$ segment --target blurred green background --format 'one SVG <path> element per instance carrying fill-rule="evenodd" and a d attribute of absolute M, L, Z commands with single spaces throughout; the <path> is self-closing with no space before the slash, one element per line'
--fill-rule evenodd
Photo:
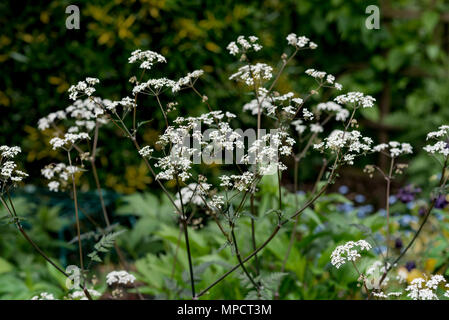
<path fill-rule="evenodd" d="M 234 58 L 227 53 L 225 46 L 239 35 L 257 35 L 265 48 L 258 58 L 271 64 L 279 60 L 282 53 L 288 50 L 285 38 L 291 32 L 308 37 L 319 45 L 318 49 L 298 56 L 279 81 L 278 91 L 305 92 L 310 84 L 302 75 L 305 69 L 314 68 L 334 74 L 345 90 L 363 92 L 377 98 L 377 108 L 363 110 L 360 125 L 378 144 L 392 139 L 412 143 L 417 153 L 410 165 L 406 180 L 425 188 L 433 171 L 434 163 L 420 151 L 425 142 L 425 134 L 449 120 L 449 2 L 445 0 L 350 1 L 340 0 L 260 0 L 256 1 L 172 0 L 99 0 L 95 1 L 53 1 L 39 5 L 36 1 L 4 1 L 0 3 L 0 63 L 2 74 L 0 78 L 0 144 L 20 145 L 23 149 L 25 169 L 30 173 L 29 185 L 17 196 L 42 204 L 36 216 L 36 208 L 29 210 L 39 228 L 35 233 L 50 251 L 64 259 L 71 259 L 60 248 L 61 244 L 71 250 L 63 240 L 69 237 L 63 227 L 71 223 L 58 216 L 57 210 L 72 211 L 70 200 L 63 196 L 50 198 L 44 191 L 39 191 L 39 202 L 34 194 L 43 187 L 40 177 L 40 168 L 59 157 L 48 145 L 49 136 L 36 129 L 38 119 L 69 104 L 67 90 L 70 85 L 88 76 L 98 77 L 103 82 L 97 93 L 106 98 L 117 99 L 126 95 L 132 88 L 128 80 L 133 73 L 126 59 L 135 48 L 157 51 L 166 56 L 168 62 L 154 72 L 175 79 L 195 69 L 203 69 L 207 74 L 197 83 L 213 104 L 238 114 L 242 125 L 253 125 L 256 121 L 248 114 L 242 114 L 241 107 L 249 98 L 242 89 L 227 80 L 235 68 Z M 106 199 L 111 207 L 121 209 L 120 195 L 127 194 L 136 198 L 144 190 L 157 195 L 155 184 L 128 143 L 117 144 L 120 134 L 111 127 L 102 133 L 98 160 L 103 187 L 108 190 Z M 376 181 L 369 180 L 357 169 L 348 169 L 340 183 L 350 186 L 351 191 L 370 195 L 368 200 L 375 206 L 382 202 L 383 192 Z M 163 118 L 153 101 L 142 102 L 145 117 L 152 119 L 138 139 L 151 145 L 163 125 Z M 0 270 L 12 262 L 7 259 L 29 259 L 26 246 L 11 245 L 20 240 L 11 235 L 11 242 L 6 245 L 2 232 Z M 199 114 L 206 110 L 196 96 L 187 94 L 181 97 L 177 115 Z M 66 7 L 72 3 L 81 8 L 80 30 L 66 30 Z M 380 6 L 380 30 L 365 29 L 366 7 L 372 4 Z M 91 180 L 83 181 L 81 187 L 88 202 Z M 93 199 L 89 209 L 94 216 L 101 210 Z M 302 181 L 313 180 L 314 172 L 302 172 Z M 385 167 L 385 158 L 370 159 Z M 320 94 L 314 102 L 332 98 Z M 118 221 L 132 225 L 134 217 Z M 320 165 L 312 158 L 308 164 L 313 168 Z M 56 236 L 62 243 L 51 242 Z M 18 249 L 21 253 L 11 258 Z M 21 280 L 27 272 L 22 270 Z M 286 184 L 292 183 L 287 176 Z"/>

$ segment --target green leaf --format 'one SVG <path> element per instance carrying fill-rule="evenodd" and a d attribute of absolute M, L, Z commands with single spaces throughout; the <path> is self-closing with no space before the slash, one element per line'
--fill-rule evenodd
<path fill-rule="evenodd" d="M 13 265 L 11 264 L 6 260 L 0 257 L 0 274 L 8 272 L 12 270 L 13 270 Z"/>

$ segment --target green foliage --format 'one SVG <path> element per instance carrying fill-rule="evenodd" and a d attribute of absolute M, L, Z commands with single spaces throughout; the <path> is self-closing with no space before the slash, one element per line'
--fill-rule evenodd
<path fill-rule="evenodd" d="M 124 232 L 126 231 L 124 230 L 120 231 L 110 233 L 103 235 L 99 241 L 94 245 L 94 250 L 88 254 L 88 257 L 93 261 L 98 262 L 102 262 L 102 260 L 99 255 L 101 253 L 108 253 L 114 245 L 115 242 L 117 237 Z"/>

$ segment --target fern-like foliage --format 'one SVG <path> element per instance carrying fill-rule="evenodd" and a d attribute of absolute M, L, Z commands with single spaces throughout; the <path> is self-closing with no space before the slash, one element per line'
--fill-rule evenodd
<path fill-rule="evenodd" d="M 103 235 L 101 239 L 94 245 L 94 250 L 88 254 L 88 257 L 93 261 L 98 262 L 102 262 L 102 259 L 100 257 L 100 253 L 107 253 L 114 245 L 115 241 L 119 235 L 126 231 L 125 230 L 121 230 L 121 231 L 114 232 L 107 234 Z"/>
<path fill-rule="evenodd" d="M 246 288 L 250 289 L 245 298 L 247 300 L 272 300 L 276 291 L 278 288 L 283 278 L 288 273 L 274 272 L 275 273 L 262 274 L 254 278 L 255 282 L 259 284 L 259 288 L 255 288 L 245 275 L 241 273 L 241 282 Z"/>

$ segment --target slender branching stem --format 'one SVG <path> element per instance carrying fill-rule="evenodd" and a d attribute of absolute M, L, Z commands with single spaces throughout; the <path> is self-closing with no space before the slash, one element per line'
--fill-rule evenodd
<path fill-rule="evenodd" d="M 182 197 L 180 185 L 178 176 L 176 176 L 177 187 L 181 205 L 181 220 L 183 224 L 184 235 L 185 237 L 186 249 L 188 258 L 190 277 L 191 283 L 192 297 L 195 298 L 195 289 L 193 267 L 190 245 L 188 233 L 188 229 L 187 218 L 185 214 L 185 211 Z"/>
<path fill-rule="evenodd" d="M 54 262 L 50 259 L 40 247 L 34 242 L 23 228 L 15 211 L 11 198 L 9 196 L 9 202 L 10 200 L 12 210 L 9 208 L 3 196 L 2 197 L 1 195 L 0 200 L 7 211 L 10 215 L 19 231 L 24 237 L 39 254 L 56 269 L 62 274 L 67 277 L 69 277 L 69 275 Z"/>
<path fill-rule="evenodd" d="M 89 300 L 93 300 L 92 299 L 85 285 L 84 275 L 85 273 L 84 265 L 83 252 L 81 239 L 80 224 L 79 214 L 78 207 L 78 202 L 75 178 L 74 174 L 72 169 L 71 177 L 72 179 L 73 196 L 74 200 L 75 212 L 76 225 L 78 242 L 79 252 L 80 265 L 81 269 L 81 274 L 83 279 L 82 284 L 83 282 L 83 290 L 85 294 Z M 70 150 L 67 151 L 68 156 L 69 164 L 72 168 L 72 162 L 70 152 Z"/>
<path fill-rule="evenodd" d="M 390 242 L 391 241 L 390 236 L 390 200 L 389 202 L 390 196 L 390 192 L 392 176 L 393 172 L 394 162 L 394 157 L 392 157 L 390 162 L 390 166 L 387 178 L 386 179 L 387 183 L 386 188 L 386 235 L 387 233 L 386 242 L 387 249 L 385 263 L 386 265 L 389 256 L 389 252 Z"/>
<path fill-rule="evenodd" d="M 231 233 L 233 241 L 235 252 L 239 263 L 242 269 L 246 275 L 249 280 L 256 289 L 258 293 L 259 299 L 260 297 L 260 293 L 259 286 L 255 281 L 244 265 L 242 261 L 241 255 L 239 250 L 237 241 L 234 230 L 235 225 L 232 225 L 231 228 Z"/>
<path fill-rule="evenodd" d="M 252 216 L 251 219 L 251 235 L 253 250 L 255 251 L 257 247 L 255 222 L 256 211 L 254 203 L 254 199 L 255 197 L 254 192 L 251 192 L 250 201 L 250 208 Z M 256 274 L 259 275 L 260 273 L 260 269 L 259 260 L 257 255 L 255 255 L 254 260 L 255 258 Z"/>
<path fill-rule="evenodd" d="M 434 198 L 427 209 L 426 214 L 425 212 L 424 218 L 415 234 L 408 244 L 396 259 L 387 267 L 380 280 L 379 285 L 381 285 L 392 268 L 396 266 L 409 250 L 419 236 L 431 213 L 437 201 L 437 197 Z M 442 168 L 441 177 L 439 183 L 439 189 L 445 186 L 449 176 L 446 176 L 446 169 L 448 165 L 449 157 L 446 157 Z"/>

